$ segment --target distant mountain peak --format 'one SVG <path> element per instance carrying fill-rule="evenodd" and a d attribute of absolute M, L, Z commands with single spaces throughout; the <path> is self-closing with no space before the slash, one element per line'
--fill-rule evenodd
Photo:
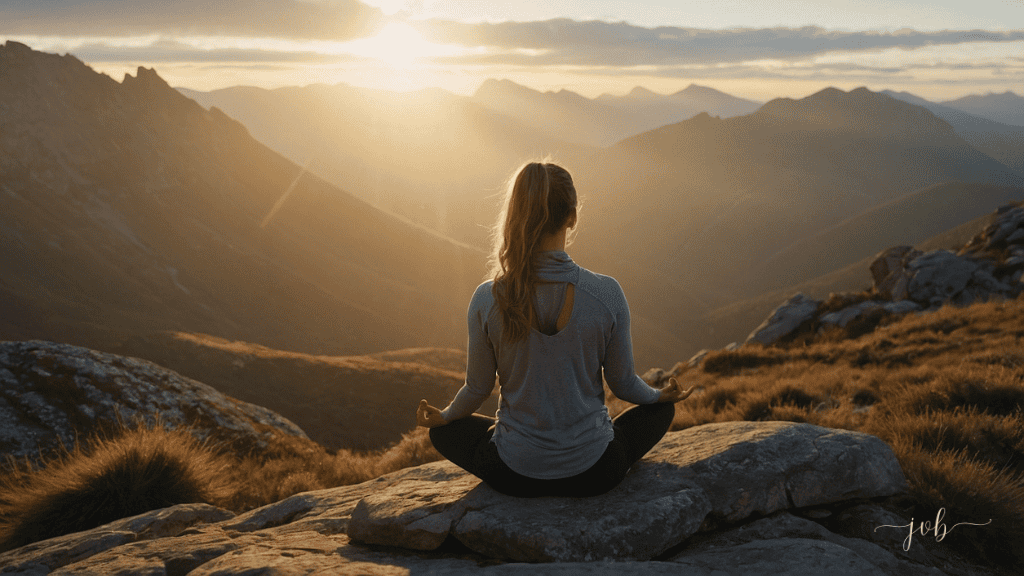
<path fill-rule="evenodd" d="M 655 99 L 661 97 L 660 95 L 642 86 L 635 86 L 627 95 L 629 98 L 646 100 Z"/>
<path fill-rule="evenodd" d="M 509 79 L 501 79 L 487 78 L 480 86 L 475 93 L 473 97 L 484 97 L 505 94 L 530 94 L 534 95 L 541 93 L 531 88 L 521 85 Z"/>
<path fill-rule="evenodd" d="M 951 137 L 956 136 L 951 126 L 923 107 L 896 99 L 886 94 L 873 92 L 863 87 L 846 92 L 834 87 L 829 87 L 802 99 L 781 98 L 770 101 L 752 116 L 761 120 L 774 123 L 782 122 L 788 125 L 808 125 L 826 129 L 840 129 L 846 131 L 921 137 L 924 133 L 934 137 Z"/>

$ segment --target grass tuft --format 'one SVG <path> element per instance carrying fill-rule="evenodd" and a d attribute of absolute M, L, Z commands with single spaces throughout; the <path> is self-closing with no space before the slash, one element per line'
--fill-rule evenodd
<path fill-rule="evenodd" d="M 229 494 L 229 460 L 221 457 L 185 431 L 167 430 L 159 426 L 123 432 L 113 437 L 93 440 L 89 449 L 77 445 L 41 467 L 24 464 L 0 482 L 0 550 L 7 550 L 40 540 L 96 527 L 118 519 L 177 504 L 203 502 L 222 505 Z"/>

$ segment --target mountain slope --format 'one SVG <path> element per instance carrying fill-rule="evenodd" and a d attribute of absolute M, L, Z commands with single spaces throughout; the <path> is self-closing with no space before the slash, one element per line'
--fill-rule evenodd
<path fill-rule="evenodd" d="M 914 245 L 975 218 L 981 217 L 1010 202 L 1024 200 L 1024 188 L 982 184 L 943 183 L 935 185 L 874 207 L 812 236 L 802 239 L 778 252 L 757 268 L 770 270 L 785 283 L 785 276 L 794 279 L 788 284 L 796 284 L 810 277 L 826 274 L 835 269 L 835 262 L 855 262 L 871 257 L 887 247 L 898 245 Z"/>
<path fill-rule="evenodd" d="M 998 122 L 945 105 L 931 102 L 906 92 L 882 91 L 891 97 L 924 107 L 953 126 L 957 133 L 974 147 L 1013 169 L 1019 174 L 1024 175 L 1024 127 Z"/>
<path fill-rule="evenodd" d="M 688 343 L 682 350 L 729 343 L 714 324 L 704 319 L 708 311 L 753 298 L 855 263 L 860 254 L 831 254 L 799 254 L 778 269 L 762 264 L 784 248 L 812 238 L 851 217 L 928 187 L 947 182 L 1015 187 L 1024 185 L 1024 180 L 1009 168 L 970 146 L 950 125 L 924 109 L 861 88 L 848 93 L 830 88 L 800 100 L 782 99 L 770 102 L 754 114 L 720 120 L 705 114 L 632 137 L 594 154 L 574 175 L 585 198 L 573 257 L 583 264 L 631 283 L 631 310 L 665 327 L 667 332 Z M 935 206 L 935 222 L 953 222 L 960 216 L 957 205 Z M 664 286 L 685 295 L 664 306 Z M 764 318 L 761 310 L 739 322 L 748 328 Z M 637 346 L 650 344 L 641 334 Z M 899 231 L 904 222 L 892 224 Z"/>
<path fill-rule="evenodd" d="M 485 247 L 498 210 L 497 193 L 512 172 L 524 162 L 550 155 L 569 162 L 591 150 L 587 147 L 571 144 L 458 96 L 439 89 L 402 93 L 345 86 L 316 85 L 269 90 L 241 86 L 210 92 L 180 91 L 206 107 L 216 106 L 248 127 L 255 138 L 338 186 L 358 192 L 360 198 L 464 242 Z"/>
<path fill-rule="evenodd" d="M 991 93 L 984 95 L 971 95 L 941 103 L 945 105 L 972 114 L 1002 123 L 1020 126 L 1024 126 L 1024 98 L 1010 91 L 1000 94 Z"/>
<path fill-rule="evenodd" d="M 313 440 L 331 449 L 378 450 L 398 441 L 415 426 L 414 408 L 421 397 L 440 402 L 452 398 L 465 379 L 465 351 L 443 348 L 397 350 L 369 355 L 325 356 L 283 351 L 249 343 L 191 333 L 167 332 L 129 339 L 117 352 L 125 355 L 146 357 L 183 375 L 203 382 L 231 397 L 268 408 L 296 423 Z M 492 398 L 478 412 L 492 414 L 498 407 Z"/>
<path fill-rule="evenodd" d="M 172 89 L 152 71 L 143 69 L 119 83 L 90 69 L 73 57 L 44 54 L 10 41 L 0 49 L 0 168 L 5 209 L 0 215 L 0 235 L 6 248 L 0 255 L 0 310 L 5 321 L 0 339 L 48 338 L 105 349 L 116 345 L 129 335 L 169 329 L 201 332 L 285 349 L 313 352 L 352 353 L 419 345 L 461 345 L 464 338 L 464 305 L 483 273 L 483 255 L 372 207 L 315 177 L 254 140 L 242 126 L 217 110 L 207 111 Z"/>
<path fill-rule="evenodd" d="M 707 285 L 719 296 L 728 298 L 731 291 L 750 294 L 782 279 L 749 276 L 750 268 L 794 241 L 811 236 L 857 213 L 931 185 L 949 181 L 1019 185 L 1024 180 L 1010 169 L 970 146 L 947 124 L 926 110 L 860 88 L 849 93 L 828 89 L 798 101 L 781 99 L 770 102 L 753 115 L 718 120 L 705 115 L 629 138 L 594 155 L 578 176 L 581 189 L 590 191 L 585 211 L 586 222 L 602 230 L 601 243 L 580 233 L 579 249 L 613 259 L 629 258 L 666 272 L 684 285 L 698 290 Z"/>

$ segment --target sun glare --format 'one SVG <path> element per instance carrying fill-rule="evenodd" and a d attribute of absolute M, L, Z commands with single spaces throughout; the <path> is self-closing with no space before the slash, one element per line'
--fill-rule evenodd
<path fill-rule="evenodd" d="M 447 52 L 443 46 L 426 41 L 418 31 L 409 24 L 401 22 L 391 22 L 386 25 L 375 37 L 348 42 L 345 47 L 348 52 L 361 56 L 376 58 L 395 66 L 409 65 L 419 58 L 440 55 Z"/>

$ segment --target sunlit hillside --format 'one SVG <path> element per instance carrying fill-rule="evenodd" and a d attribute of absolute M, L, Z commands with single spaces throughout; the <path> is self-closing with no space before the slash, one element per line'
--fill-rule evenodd
<path fill-rule="evenodd" d="M 0 121 L 4 206 L 0 214 L 0 269 L 0 339 L 50 339 L 110 350 L 129 336 L 164 330 L 194 331 L 310 353 L 358 353 L 425 345 L 462 346 L 465 303 L 483 275 L 485 254 L 382 211 L 329 184 L 256 141 L 244 127 L 218 110 L 207 111 L 171 88 L 152 70 L 142 69 L 120 83 L 96 73 L 74 57 L 45 54 L 11 41 L 0 48 Z"/>
<path fill-rule="evenodd" d="M 440 403 L 452 398 L 465 379 L 466 358 L 464 351 L 440 348 L 422 348 L 391 351 L 362 356 L 319 356 L 271 349 L 260 345 L 199 334 L 175 332 L 131 338 L 117 351 L 126 355 L 144 357 L 188 377 L 201 381 L 232 397 L 271 409 L 296 423 L 310 438 L 331 449 L 378 450 L 396 442 L 415 426 L 414 409 L 420 398 L 434 398 Z M 492 399 L 484 408 L 492 413 L 497 409 L 496 400 Z"/>
<path fill-rule="evenodd" d="M 263 89 L 240 87 L 209 92 L 181 91 L 206 107 L 214 106 L 246 125 L 255 138 L 318 175 L 369 202 L 461 241 L 486 248 L 506 181 L 522 163 L 550 155 L 571 163 L 591 151 L 592 147 L 559 139 L 558 132 L 546 133 L 459 96 L 439 89 L 402 93 L 337 86 L 314 85 L 301 88 Z"/>

